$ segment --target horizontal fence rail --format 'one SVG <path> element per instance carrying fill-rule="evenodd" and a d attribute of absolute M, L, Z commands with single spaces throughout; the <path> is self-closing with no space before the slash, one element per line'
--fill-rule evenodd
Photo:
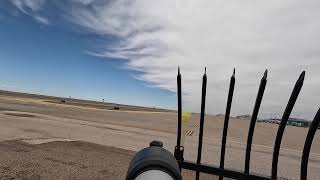
<path fill-rule="evenodd" d="M 201 173 L 211 174 L 219 176 L 219 180 L 222 180 L 224 177 L 236 179 L 251 180 L 273 180 L 277 179 L 278 161 L 281 143 L 286 125 L 298 97 L 302 88 L 305 76 L 305 71 L 302 72 L 297 81 L 294 87 L 285 110 L 278 128 L 274 146 L 271 172 L 271 176 L 255 175 L 257 174 L 250 173 L 250 159 L 253 135 L 256 122 L 266 86 L 267 82 L 267 70 L 265 71 L 260 83 L 248 131 L 245 159 L 245 166 L 243 171 L 229 169 L 224 167 L 225 154 L 227 138 L 229 120 L 235 84 L 235 68 L 230 79 L 230 82 L 223 128 L 220 158 L 220 163 L 219 167 L 203 164 L 202 165 L 201 161 L 205 115 L 207 80 L 206 67 L 202 80 L 202 89 L 201 104 L 200 121 L 198 147 L 197 159 L 196 163 L 184 160 L 184 148 L 181 144 L 182 114 L 182 96 L 181 79 L 180 68 L 178 68 L 177 83 L 178 114 L 178 119 L 177 142 L 174 153 L 175 158 L 176 158 L 181 169 L 192 170 L 196 172 L 195 180 L 199 180 Z M 307 174 L 308 160 L 314 136 L 320 124 L 320 108 L 314 118 L 309 128 L 308 133 L 306 138 L 302 155 L 301 165 L 300 180 L 307 180 Z"/>

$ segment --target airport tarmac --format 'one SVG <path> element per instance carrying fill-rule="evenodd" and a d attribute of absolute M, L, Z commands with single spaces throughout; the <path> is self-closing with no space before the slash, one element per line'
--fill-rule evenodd
<path fill-rule="evenodd" d="M 170 112 L 119 111 L 108 110 L 93 108 L 60 104 L 50 103 L 38 99 L 26 98 L 15 98 L 7 96 L 0 96 L 0 141 L 6 142 L 16 140 L 35 145 L 40 145 L 47 142 L 56 141 L 67 141 L 63 143 L 74 143 L 74 141 L 86 142 L 131 151 L 129 152 L 137 151 L 147 146 L 153 140 L 159 140 L 163 142 L 165 148 L 172 152 L 175 146 L 177 125 L 176 118 L 176 113 Z M 290 179 L 299 179 L 300 169 L 301 152 L 303 148 L 304 140 L 308 129 L 288 126 L 287 125 L 282 145 L 281 154 L 279 161 L 279 176 Z M 253 144 L 254 142 L 251 163 L 251 172 L 262 174 L 268 176 L 271 172 L 271 166 L 273 145 L 278 125 L 274 124 L 257 123 L 254 135 Z M 225 167 L 234 169 L 243 170 L 244 164 L 245 147 L 249 121 L 231 118 L 228 135 Z M 217 165 L 219 165 L 221 134 L 222 136 L 223 117 L 206 116 L 202 162 Z M 198 137 L 199 114 L 193 114 L 184 127 L 193 132 L 191 136 L 187 135 L 185 143 L 185 159 L 194 161 L 196 157 Z M 318 179 L 320 175 L 320 137 L 318 132 L 314 140 L 310 157 L 308 174 L 309 179 Z M 15 156 L 19 156 L 18 152 Z M 3 169 L 1 173 L 3 176 Z"/>

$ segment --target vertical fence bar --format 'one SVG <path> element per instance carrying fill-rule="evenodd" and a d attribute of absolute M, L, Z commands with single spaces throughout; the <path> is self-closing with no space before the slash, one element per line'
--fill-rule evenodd
<path fill-rule="evenodd" d="M 264 93 L 267 81 L 267 70 L 265 70 L 264 75 L 261 80 L 259 87 L 258 93 L 256 99 L 256 100 L 253 111 L 249 128 L 248 134 L 246 151 L 245 162 L 245 168 L 244 172 L 249 174 L 250 164 L 251 151 L 253 135 L 255 126 L 259 111 L 261 103 Z"/>
<path fill-rule="evenodd" d="M 174 155 L 177 160 L 183 160 L 183 150 L 184 150 L 181 146 L 181 141 L 182 117 L 182 100 L 181 83 L 181 79 L 180 68 L 178 67 L 177 84 L 177 90 L 178 108 L 178 125 L 177 140 L 177 144 L 175 148 L 175 152 Z"/>
<path fill-rule="evenodd" d="M 314 136 L 319 126 L 320 120 L 320 109 L 318 109 L 318 111 L 313 120 L 310 126 L 305 142 L 302 156 L 301 167 L 300 180 L 307 180 L 307 171 L 309 156 Z"/>
<path fill-rule="evenodd" d="M 205 108 L 206 92 L 207 80 L 206 69 L 205 67 L 205 72 L 203 76 L 202 89 L 201 107 L 200 122 L 199 139 L 198 146 L 197 163 L 198 164 L 200 164 L 201 160 L 202 147 L 203 133 L 204 124 Z M 196 171 L 196 180 L 199 180 L 199 171 Z"/>
<path fill-rule="evenodd" d="M 288 103 L 283 115 L 278 129 L 274 146 L 273 156 L 272 165 L 271 179 L 276 179 L 277 177 L 277 171 L 279 154 L 281 143 L 284 131 L 288 120 L 296 101 L 303 85 L 305 75 L 305 71 L 303 71 L 300 76 L 296 83 L 291 95 Z"/>
<path fill-rule="evenodd" d="M 228 129 L 229 119 L 231 107 L 233 96 L 234 89 L 235 83 L 235 68 L 233 71 L 233 75 L 231 76 L 229 88 L 227 103 L 225 116 L 224 123 L 223 133 L 221 147 L 220 164 L 220 168 L 224 168 L 225 153 L 225 149 L 227 137 L 227 133 Z M 221 176 L 220 175 L 219 180 L 222 180 L 223 178 L 223 176 Z"/>

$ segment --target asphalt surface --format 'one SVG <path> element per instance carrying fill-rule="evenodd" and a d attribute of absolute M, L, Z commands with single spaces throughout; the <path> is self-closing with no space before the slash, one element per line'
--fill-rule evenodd
<path fill-rule="evenodd" d="M 86 180 L 90 179 L 113 180 L 121 180 L 125 179 L 127 171 L 131 159 L 136 152 L 117 148 L 79 141 L 74 141 L 68 142 L 62 141 L 58 141 L 40 144 L 31 144 L 21 141 L 4 141 L 0 143 L 0 179 L 5 180 L 20 179 L 29 180 L 52 179 L 77 179 Z M 190 171 L 183 171 L 182 174 L 184 180 L 193 180 L 194 173 Z M 202 179 L 209 180 L 219 179 L 217 177 L 209 175 L 201 175 Z"/>
<path fill-rule="evenodd" d="M 147 146 L 151 140 L 162 140 L 165 148 L 172 152 L 174 148 L 176 139 L 176 113 L 170 113 L 138 112 L 122 111 L 111 111 L 92 108 L 48 103 L 40 100 L 6 97 L 0 95 L 0 141 L 17 140 L 33 144 L 39 144 L 54 141 L 83 141 L 103 145 L 106 147 L 111 146 L 122 150 L 137 151 Z M 291 179 L 299 179 L 301 154 L 307 129 L 288 126 L 285 131 L 279 164 L 279 176 Z M 254 136 L 252 157 L 251 160 L 251 172 L 269 176 L 271 171 L 272 150 L 274 139 L 277 129 L 277 125 L 273 124 L 257 123 Z M 243 170 L 244 164 L 245 145 L 249 121 L 235 119 L 231 119 L 228 134 L 226 158 L 225 167 L 234 169 Z M 210 164 L 218 165 L 220 154 L 220 146 L 223 123 L 223 118 L 212 116 L 206 116 L 202 162 Z M 185 126 L 185 128 L 194 132 L 191 136 L 186 136 L 185 149 L 185 158 L 194 161 L 196 157 L 198 137 L 198 115 L 194 114 Z M 309 163 L 309 179 L 318 179 L 320 176 L 320 140 L 319 133 L 317 133 L 312 148 L 312 152 Z M 60 175 L 61 179 L 67 179 L 73 175 L 65 171 L 66 175 Z M 21 154 L 17 153 L 11 158 L 19 158 Z M 48 176 L 40 174 L 40 177 L 46 177 L 52 179 Z M 130 156 L 123 165 L 130 161 Z M 36 149 L 42 145 L 35 145 Z M 53 156 L 59 156 L 58 152 Z M 2 169 L 1 176 L 4 176 Z M 29 162 L 26 158 L 24 162 Z M 68 144 L 73 142 L 64 142 Z M 186 177 L 192 177 L 192 174 Z M 0 150 L 2 146 L 0 143 Z"/>

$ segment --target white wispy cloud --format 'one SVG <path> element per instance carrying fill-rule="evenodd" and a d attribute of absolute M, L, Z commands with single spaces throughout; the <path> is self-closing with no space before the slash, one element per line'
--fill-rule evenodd
<path fill-rule="evenodd" d="M 29 14 L 28 11 L 37 11 L 41 10 L 46 1 L 47 0 L 11 0 L 11 1 L 18 9 L 27 14 Z"/>
<path fill-rule="evenodd" d="M 233 114 L 251 113 L 253 107 L 258 86 L 264 70 L 269 69 L 268 83 L 262 106 L 261 113 L 266 115 L 270 112 L 281 113 L 284 109 L 294 84 L 302 69 L 307 71 L 305 85 L 297 102 L 294 112 L 308 118 L 312 117 L 319 105 L 320 99 L 320 39 L 319 35 L 320 25 L 320 13 L 318 9 L 320 2 L 315 0 L 304 1 L 296 0 L 284 0 L 258 1 L 246 0 L 242 1 L 208 0 L 193 1 L 179 0 L 175 1 L 167 0 L 156 1 L 148 0 L 118 0 L 114 1 L 94 0 L 71 0 L 69 6 L 63 7 L 64 16 L 70 22 L 84 31 L 104 36 L 114 36 L 118 41 L 104 44 L 104 49 L 94 49 L 90 50 L 91 55 L 119 58 L 127 60 L 127 68 L 143 72 L 137 78 L 147 82 L 153 86 L 174 92 L 176 88 L 175 78 L 178 64 L 182 70 L 184 97 L 188 98 L 187 108 L 196 111 L 200 109 L 201 76 L 206 65 L 208 72 L 208 88 L 207 113 L 223 113 L 226 102 L 229 76 L 235 66 L 237 80 L 236 85 L 234 103 L 232 110 Z M 16 2 L 18 8 L 28 6 L 25 0 L 20 0 Z"/>
<path fill-rule="evenodd" d="M 46 2 L 46 0 L 11 0 L 11 3 L 17 7 L 20 11 L 27 15 L 29 15 L 33 17 L 34 19 L 35 20 L 40 23 L 45 25 L 49 25 L 50 24 L 48 19 L 45 17 L 38 15 L 39 13 L 39 11 L 41 11 Z"/>
<path fill-rule="evenodd" d="M 38 22 L 42 24 L 49 25 L 50 24 L 48 19 L 44 17 L 38 16 L 34 16 L 34 19 Z"/>
<path fill-rule="evenodd" d="M 11 85 L 4 83 L 0 82 L 0 88 L 3 90 L 15 90 L 17 87 L 13 85 Z"/>
<path fill-rule="evenodd" d="M 296 115 L 302 113 L 309 118 L 319 105 L 320 95 L 320 59 L 320 39 L 318 33 L 320 26 L 319 18 L 320 14 L 316 7 L 320 5 L 318 1 L 311 1 L 305 2 L 288 0 L 282 1 L 204 1 L 172 1 L 168 0 L 156 1 L 143 0 L 135 1 L 120 0 L 116 1 L 92 1 L 89 6 L 80 6 L 69 13 L 70 20 L 87 31 L 103 35 L 114 35 L 120 39 L 118 44 L 106 45 L 104 51 L 100 51 L 94 55 L 128 59 L 127 68 L 144 72 L 137 79 L 146 81 L 157 87 L 172 91 L 176 89 L 175 75 L 179 64 L 183 74 L 183 89 L 189 100 L 188 106 L 193 110 L 199 110 L 200 102 L 201 77 L 205 65 L 208 69 L 208 91 L 207 112 L 212 113 L 223 113 L 227 96 L 228 80 L 234 66 L 237 70 L 237 82 L 233 110 L 234 114 L 251 113 L 259 83 L 264 69 L 269 68 L 269 80 L 262 107 L 262 114 L 273 112 L 281 113 L 284 109 L 296 79 L 302 70 L 307 70 L 307 75 L 305 85 L 295 110 Z"/>

